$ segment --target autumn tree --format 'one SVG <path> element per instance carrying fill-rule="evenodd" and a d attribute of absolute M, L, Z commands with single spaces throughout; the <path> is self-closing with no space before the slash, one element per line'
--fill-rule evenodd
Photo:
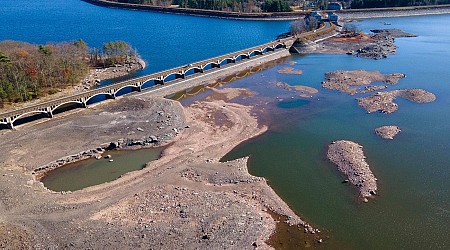
<path fill-rule="evenodd" d="M 84 52 L 78 47 L 72 43 L 65 43 L 38 45 L 13 41 L 2 41 L 0 45 L 0 101 L 2 104 L 6 102 L 17 102 L 26 101 L 41 96 L 43 92 L 54 88 L 61 87 L 78 83 L 87 72 L 88 68 L 87 60 L 81 57 Z"/>
<path fill-rule="evenodd" d="M 107 56 L 106 61 L 106 65 L 110 65 L 123 62 L 125 61 L 130 57 L 135 56 L 135 50 L 127 43 L 123 41 L 112 41 L 105 43 L 103 46 L 103 53 Z"/>

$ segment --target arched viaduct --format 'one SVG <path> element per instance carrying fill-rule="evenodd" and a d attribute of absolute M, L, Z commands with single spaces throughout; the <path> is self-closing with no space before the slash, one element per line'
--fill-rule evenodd
<path fill-rule="evenodd" d="M 54 112 L 63 106 L 70 104 L 75 104 L 81 107 L 87 107 L 91 99 L 97 96 L 103 95 L 107 98 L 115 98 L 119 91 L 125 88 L 130 88 L 134 91 L 141 91 L 145 85 L 151 86 L 161 84 L 175 79 L 184 78 L 191 74 L 200 74 L 207 70 L 219 68 L 223 65 L 234 63 L 241 60 L 251 60 L 269 52 L 281 49 L 289 49 L 295 41 L 295 37 L 289 37 L 277 40 L 257 46 L 216 57 L 200 61 L 155 73 L 145 76 L 132 79 L 102 87 L 71 96 L 58 99 L 32 106 L 23 108 L 9 112 L 0 114 L 0 125 L 5 125 L 14 130 L 14 123 L 18 120 L 25 117 L 37 114 L 43 114 L 47 117 L 52 118 Z M 318 29 L 320 30 L 329 29 L 330 25 Z"/>

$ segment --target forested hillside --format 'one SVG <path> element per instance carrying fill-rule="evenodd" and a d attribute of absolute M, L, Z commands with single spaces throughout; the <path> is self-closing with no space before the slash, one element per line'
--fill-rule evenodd
<path fill-rule="evenodd" d="M 373 8 L 394 7 L 418 6 L 433 5 L 446 4 L 450 4 L 450 0 L 353 0 L 351 3 L 351 8 L 357 9 L 360 8 Z"/>
<path fill-rule="evenodd" d="M 163 6 L 178 5 L 183 8 L 187 8 L 204 9 L 224 11 L 241 12 L 251 13 L 258 12 L 288 12 L 292 10 L 286 0 L 267 0 L 263 1 L 259 0 L 110 0 L 113 1 L 125 3 L 142 4 L 159 6 Z"/>
<path fill-rule="evenodd" d="M 65 42 L 53 44 L 39 45 L 15 41 L 4 41 L 0 42 L 0 108 L 7 102 L 21 102 L 33 99 L 48 94 L 52 94 L 58 91 L 58 89 L 79 84 L 82 79 L 87 75 L 89 67 L 103 67 L 126 61 L 128 57 L 135 57 L 135 51 L 126 43 L 122 41 L 117 41 L 105 43 L 102 49 L 89 49 L 84 41 L 80 40 L 75 42 Z"/>

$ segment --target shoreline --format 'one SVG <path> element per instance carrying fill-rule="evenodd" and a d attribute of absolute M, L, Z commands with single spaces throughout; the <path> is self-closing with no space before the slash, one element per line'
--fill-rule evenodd
<path fill-rule="evenodd" d="M 346 21 L 356 19 L 363 19 L 386 18 L 404 17 L 411 16 L 438 15 L 443 14 L 450 14 L 450 5 L 443 5 L 441 6 L 419 6 L 407 8 L 394 8 L 372 9 L 357 10 L 345 11 L 337 12 L 340 18 Z"/>
<path fill-rule="evenodd" d="M 252 20 L 261 21 L 265 20 L 270 21 L 282 21 L 295 20 L 308 14 L 312 11 L 274 12 L 248 13 L 220 11 L 201 9 L 197 9 L 173 7 L 156 6 L 113 2 L 105 0 L 81 0 L 85 2 L 102 7 L 147 11 L 171 14 L 178 14 L 204 17 L 243 20 Z M 333 11 L 336 13 L 343 19 L 358 19 L 375 18 L 398 17 L 416 15 L 450 14 L 450 5 L 433 5 L 431 6 L 394 7 L 390 8 L 358 9 L 349 9 L 338 11 Z"/>

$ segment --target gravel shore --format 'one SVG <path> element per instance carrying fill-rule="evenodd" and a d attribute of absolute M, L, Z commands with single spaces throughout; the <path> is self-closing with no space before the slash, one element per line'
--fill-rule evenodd
<path fill-rule="evenodd" d="M 84 91 L 90 89 L 95 86 L 99 84 L 103 80 L 111 79 L 127 75 L 135 71 L 144 69 L 146 66 L 146 62 L 139 58 L 134 58 L 136 59 L 131 59 L 123 63 L 119 64 L 109 67 L 105 68 L 91 69 L 88 76 L 83 80 L 81 85 L 75 87 L 75 93 Z"/>

